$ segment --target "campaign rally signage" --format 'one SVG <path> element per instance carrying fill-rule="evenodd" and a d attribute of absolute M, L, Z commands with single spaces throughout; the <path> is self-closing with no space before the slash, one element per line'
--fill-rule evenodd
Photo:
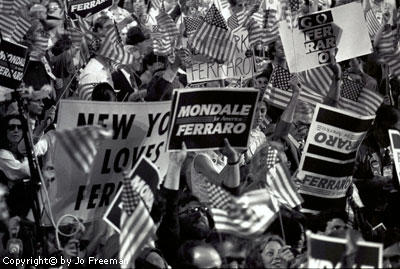
<path fill-rule="evenodd" d="M 131 185 L 134 191 L 135 191 L 139 194 L 145 205 L 148 210 L 151 211 L 158 185 L 161 179 L 158 168 L 149 160 L 146 157 L 142 156 L 135 166 L 127 176 L 132 180 Z M 106 212 L 103 218 L 107 223 L 119 233 L 120 233 L 120 226 L 121 210 L 123 210 L 122 197 L 122 188 L 121 188 Z"/>
<path fill-rule="evenodd" d="M 352 3 L 306 15 L 298 18 L 298 28 L 290 29 L 286 21 L 280 21 L 279 30 L 290 72 L 294 73 L 303 71 L 325 65 L 330 64 L 335 57 L 337 62 L 372 53 L 373 51 L 361 3 L 357 2 Z"/>
<path fill-rule="evenodd" d="M 221 63 L 214 62 L 194 61 L 193 66 L 186 68 L 188 83 L 192 83 L 225 79 L 247 79 L 253 77 L 255 73 L 254 55 L 250 49 L 248 31 L 246 30 L 242 30 L 234 33 L 233 35 L 233 39 L 236 44 L 236 52 L 233 61 Z M 193 59 L 196 59 L 198 54 L 193 48 L 190 48 L 190 44 L 187 44 L 191 51 Z"/>
<path fill-rule="evenodd" d="M 310 127 L 306 143 L 299 166 L 299 177 L 303 180 L 299 191 L 304 199 L 303 208 L 305 212 L 315 213 L 326 208 L 344 208 L 346 201 L 346 192 L 348 188 L 352 183 L 352 177 L 357 151 L 366 133 L 373 121 L 375 116 L 362 116 L 339 109 L 324 105 L 318 104 L 315 110 L 312 123 Z"/>
<path fill-rule="evenodd" d="M 307 268 L 344 268 L 342 264 L 344 256 L 346 255 L 346 248 L 347 240 L 345 239 L 314 234 L 308 231 L 307 230 L 308 258 Z M 353 268 L 382 268 L 382 262 L 383 244 L 361 241 L 357 242 L 358 249 L 355 256 Z"/>
<path fill-rule="evenodd" d="M 19 87 L 24 75 L 24 71 L 26 62 L 27 51 L 27 47 L 11 42 L 3 40 L 0 45 L 0 86 L 13 90 Z M 11 74 L 10 71 L 10 67 L 11 69 Z"/>
<path fill-rule="evenodd" d="M 87 125 L 102 125 L 109 129 L 113 129 L 114 133 L 112 138 L 104 140 L 99 147 L 92 166 L 91 173 L 86 174 L 78 168 L 65 152 L 64 148 L 56 143 L 55 149 L 57 153 L 54 160 L 57 181 L 50 185 L 49 191 L 53 214 L 56 220 L 64 214 L 72 214 L 87 221 L 101 218 L 115 196 L 122 184 L 122 170 L 133 168 L 142 155 L 146 157 L 158 167 L 162 176 L 166 174 L 168 162 L 168 156 L 165 150 L 169 123 L 171 102 L 141 103 L 91 102 L 89 101 L 61 100 L 58 117 L 58 130 L 67 129 Z M 46 224 L 50 224 L 46 218 Z"/>
<path fill-rule="evenodd" d="M 113 2 L 113 0 L 68 0 L 68 13 L 71 15 L 76 14 L 80 16 L 81 17 L 86 17 L 97 13 L 111 6 Z"/>
<path fill-rule="evenodd" d="M 259 91 L 254 89 L 236 88 L 204 88 L 200 89 L 178 89 L 174 90 L 173 113 L 172 120 L 168 137 L 168 150 L 173 151 L 180 150 L 184 141 L 188 150 L 192 151 L 208 149 L 219 149 L 224 147 L 224 138 L 227 138 L 232 146 L 238 149 L 247 149 L 249 133 L 251 129 L 256 106 L 258 99 Z"/>
<path fill-rule="evenodd" d="M 395 166 L 398 179 L 399 181 L 400 179 L 400 132 L 397 130 L 389 130 L 389 134 L 393 156 Z"/>

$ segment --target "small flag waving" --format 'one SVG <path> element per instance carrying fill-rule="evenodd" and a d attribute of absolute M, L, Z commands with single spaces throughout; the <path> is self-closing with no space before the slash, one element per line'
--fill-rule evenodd
<path fill-rule="evenodd" d="M 208 191 L 210 200 L 212 207 L 212 211 L 216 229 L 220 232 L 228 233 L 243 237 L 253 237 L 262 234 L 275 218 L 276 214 L 279 209 L 277 202 L 273 197 L 270 197 L 265 189 L 248 192 L 238 199 L 233 196 L 218 186 L 208 183 Z"/>
<path fill-rule="evenodd" d="M 96 126 L 85 126 L 67 130 L 56 131 L 57 139 L 65 150 L 67 154 L 74 162 L 78 167 L 85 171 L 85 173 L 89 173 L 91 169 L 92 164 L 97 153 L 97 143 L 99 143 L 103 140 L 112 136 L 113 132 L 112 130 L 107 130 L 102 127 Z"/>
<path fill-rule="evenodd" d="M 168 15 L 165 11 L 161 11 L 157 17 L 156 18 L 160 33 L 164 36 L 174 37 L 179 36 L 180 33 L 175 23 L 172 19 L 169 14 Z"/>
<path fill-rule="evenodd" d="M 266 176 L 266 179 L 268 187 L 267 188 L 272 195 L 282 204 L 287 206 L 291 208 L 301 205 L 303 201 L 302 197 L 298 193 L 297 188 L 294 183 L 290 178 L 290 174 L 287 168 L 283 166 L 282 162 L 279 162 L 269 169 Z M 270 151 L 273 151 L 272 146 Z"/>
<path fill-rule="evenodd" d="M 268 44 L 269 44 L 275 41 L 279 38 L 279 31 L 278 33 L 279 25 L 276 17 L 277 15 L 277 11 L 275 10 L 269 10 L 261 8 L 253 15 L 253 16 L 259 25 L 261 25 L 264 32 L 262 39 L 263 43 Z"/>
<path fill-rule="evenodd" d="M 132 179 L 128 178 L 124 178 L 123 185 L 122 195 L 123 209 L 121 219 L 120 249 L 119 256 L 120 259 L 126 261 L 120 268 L 132 268 L 133 265 L 136 258 L 140 253 L 145 243 L 151 239 L 155 238 L 156 229 L 153 221 L 148 211 L 138 193 L 133 188 L 131 184 Z"/>
<path fill-rule="evenodd" d="M 185 17 L 184 19 L 185 29 L 188 36 L 190 36 L 194 33 L 195 33 L 199 26 L 201 25 L 202 21 L 200 18 L 192 17 Z"/>
<path fill-rule="evenodd" d="M 135 61 L 134 56 L 124 50 L 122 43 L 119 42 L 119 37 L 117 33 L 115 25 L 113 26 L 115 27 L 110 27 L 110 29 L 106 32 L 106 36 L 101 48 L 100 49 L 98 53 L 98 54 L 111 60 L 122 65 L 127 65 L 132 63 Z"/>
<path fill-rule="evenodd" d="M 158 25 L 153 25 L 153 30 L 150 35 L 150 37 L 152 41 L 153 51 L 155 55 L 163 56 L 167 56 L 172 53 L 172 41 L 170 37 L 161 34 Z"/>
<path fill-rule="evenodd" d="M 232 61 L 234 57 L 236 48 L 235 44 L 233 41 L 231 33 L 228 29 L 227 25 L 219 10 L 218 10 L 214 4 L 213 4 L 208 11 L 202 23 L 195 34 L 193 36 L 192 43 L 194 48 L 198 50 L 200 53 L 210 57 L 211 58 L 223 62 Z"/>
<path fill-rule="evenodd" d="M 364 0 L 363 3 L 364 10 L 368 31 L 371 37 L 374 37 L 378 31 L 381 25 L 377 18 L 376 17 L 374 12 L 372 9 L 370 2 L 370 0 Z"/>

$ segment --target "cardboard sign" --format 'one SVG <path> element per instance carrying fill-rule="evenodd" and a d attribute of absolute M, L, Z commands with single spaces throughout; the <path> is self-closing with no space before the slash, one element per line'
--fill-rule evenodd
<path fill-rule="evenodd" d="M 354 165 L 358 148 L 361 143 L 375 116 L 362 116 L 325 105 L 317 104 L 312 123 L 310 127 L 306 143 L 299 166 L 299 175 L 302 179 L 302 183 L 299 191 L 304 199 L 303 208 L 304 212 L 316 213 L 321 210 L 329 208 L 344 208 L 346 201 L 346 192 L 348 188 L 352 183 L 352 177 Z"/>
<path fill-rule="evenodd" d="M 0 86 L 13 90 L 18 88 L 23 78 L 26 61 L 27 51 L 27 47 L 4 40 L 0 45 Z M 9 62 L 11 70 L 11 74 L 10 72 L 8 64 Z M 6 54 L 8 58 L 8 63 L 7 62 Z"/>
<path fill-rule="evenodd" d="M 109 7 L 113 4 L 113 0 L 68 0 L 68 11 L 69 15 L 76 14 L 84 18 L 88 16 L 93 15 Z"/>
<path fill-rule="evenodd" d="M 146 157 L 157 166 L 163 176 L 167 173 L 168 155 L 165 151 L 169 123 L 171 102 L 141 103 L 130 103 L 94 102 L 71 100 L 61 100 L 58 118 L 58 128 L 63 129 L 86 125 L 94 125 L 99 124 L 114 130 L 114 136 L 110 139 L 106 139 L 99 147 L 90 174 L 86 174 L 78 169 L 65 153 L 63 148 L 56 144 L 56 153 L 54 162 L 57 180 L 51 185 L 49 190 L 53 213 L 56 220 L 61 216 L 68 213 L 88 221 L 102 218 L 107 208 L 115 196 L 122 184 L 122 171 L 133 167 L 142 155 Z M 46 225 L 51 224 L 45 218 Z"/>
<path fill-rule="evenodd" d="M 201 89 L 178 89 L 174 90 L 173 115 L 168 138 L 168 151 L 175 151 L 181 149 L 182 141 L 186 144 L 188 151 L 192 151 L 208 149 L 219 149 L 224 147 L 224 138 L 228 138 L 231 146 L 240 149 L 247 149 L 248 139 L 249 133 L 251 129 L 256 106 L 258 99 L 259 91 L 254 89 L 238 88 L 205 88 Z"/>
<path fill-rule="evenodd" d="M 313 13 L 299 18 L 298 23 L 299 27 L 294 29 L 289 29 L 286 21 L 280 21 L 279 30 L 290 72 L 294 73 L 303 71 L 317 67 L 326 65 L 332 62 L 336 50 L 337 48 L 336 61 L 339 62 L 360 56 L 372 53 L 373 51 L 361 3 L 357 2 L 353 2 L 338 7 Z"/>
<path fill-rule="evenodd" d="M 157 167 L 155 167 L 153 163 L 146 158 L 147 157 L 142 156 L 135 166 L 127 176 L 132 179 L 131 184 L 134 190 L 140 195 L 149 211 L 150 213 L 154 200 L 154 196 L 161 178 Z M 103 218 L 107 223 L 119 233 L 120 233 L 120 221 L 122 205 L 122 188 L 115 198 L 106 212 Z"/>
<path fill-rule="evenodd" d="M 249 42 L 248 31 L 243 29 L 234 33 L 233 37 L 237 48 L 234 60 L 230 62 L 223 63 L 209 62 L 196 62 L 186 70 L 188 83 L 192 83 L 224 79 L 228 78 L 237 79 L 247 79 L 253 77 L 256 71 L 255 68 L 255 62 L 253 54 L 250 49 Z M 196 51 L 191 48 L 189 43 L 188 46 L 192 51 L 193 59 L 198 58 Z"/>
<path fill-rule="evenodd" d="M 400 132 L 397 130 L 389 130 L 389 134 L 392 152 L 393 154 L 394 162 L 398 179 L 400 182 Z"/>
<path fill-rule="evenodd" d="M 347 241 L 344 239 L 314 234 L 307 230 L 308 258 L 307 268 L 344 268 L 341 263 L 345 254 Z M 357 244 L 358 246 L 358 250 L 355 259 L 355 265 L 351 268 L 382 268 L 382 263 L 383 245 L 376 243 L 359 241 Z"/>

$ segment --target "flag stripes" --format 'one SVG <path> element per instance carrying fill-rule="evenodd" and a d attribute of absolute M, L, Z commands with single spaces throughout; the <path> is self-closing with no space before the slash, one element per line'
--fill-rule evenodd
<path fill-rule="evenodd" d="M 126 52 L 122 46 L 123 45 L 118 42 L 118 36 L 115 27 L 109 27 L 111 28 L 107 31 L 105 39 L 98 53 L 98 54 L 111 60 L 122 65 L 126 65 L 130 64 L 135 61 L 134 57 L 130 53 Z"/>
<path fill-rule="evenodd" d="M 10 37 L 17 23 L 17 21 L 13 15 L 8 14 L 4 13 L 0 13 L 0 18 L 1 16 L 0 23 L 0 28 L 3 38 L 6 39 Z"/>
<path fill-rule="evenodd" d="M 11 41 L 18 42 L 23 39 L 23 37 L 29 29 L 31 26 L 32 24 L 27 18 L 20 16 L 17 21 L 16 26 L 10 37 Z"/>
<path fill-rule="evenodd" d="M 292 97 L 293 92 L 291 91 L 284 91 L 277 88 L 273 87 L 272 88 L 270 84 L 268 84 L 264 97 L 267 101 L 269 103 L 272 105 L 282 109 L 285 109 L 288 105 Z M 323 101 L 323 96 L 314 94 L 309 94 L 305 92 L 301 92 L 299 98 L 299 100 L 303 101 L 315 106 L 318 103 L 322 103 Z"/>
<path fill-rule="evenodd" d="M 303 91 L 310 94 L 318 94 L 324 96 L 328 94 L 332 81 L 333 71 L 327 66 L 320 67 L 304 71 L 299 73 L 299 78 L 301 82 Z"/>
<path fill-rule="evenodd" d="M 370 2 L 370 0 L 364 0 L 363 3 L 365 17 L 368 30 L 369 33 L 371 37 L 374 37 L 378 31 L 381 25 L 377 18 L 376 17 L 374 12 L 372 9 Z"/>
<path fill-rule="evenodd" d="M 112 135 L 112 130 L 107 130 L 102 127 L 96 126 L 85 126 L 67 130 L 56 131 L 57 139 L 65 150 L 67 155 L 72 159 L 76 166 L 83 170 L 85 173 L 89 173 L 91 169 L 91 166 L 97 153 L 97 149 L 96 144 L 106 138 L 110 138 Z"/>

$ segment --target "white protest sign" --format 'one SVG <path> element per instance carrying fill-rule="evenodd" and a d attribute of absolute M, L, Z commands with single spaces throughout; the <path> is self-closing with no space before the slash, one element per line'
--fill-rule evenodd
<path fill-rule="evenodd" d="M 254 73 L 254 57 L 251 55 L 246 53 L 250 49 L 249 43 L 248 30 L 241 29 L 233 34 L 233 37 L 237 48 L 234 60 L 226 63 L 206 62 L 195 62 L 192 66 L 187 68 L 187 77 L 188 83 L 193 83 L 224 79 L 228 78 L 237 79 L 247 79 L 253 77 Z M 193 59 L 198 56 L 196 54 L 192 49 Z"/>
<path fill-rule="evenodd" d="M 400 180 L 400 132 L 397 130 L 389 130 L 389 134 L 392 152 L 397 175 L 399 182 Z"/>
<path fill-rule="evenodd" d="M 139 159 L 141 155 L 145 156 L 159 168 L 162 176 L 166 174 L 168 156 L 165 151 L 170 113 L 171 102 L 141 103 L 94 102 L 71 100 L 63 100 L 60 104 L 58 119 L 58 129 L 62 130 L 79 126 L 99 124 L 114 130 L 114 136 L 104 141 L 99 148 L 92 167 L 91 173 L 87 174 L 79 170 L 67 155 L 62 147 L 56 144 L 56 151 L 54 163 L 56 171 L 56 180 L 50 186 L 49 191 L 53 214 L 56 220 L 66 213 L 74 215 L 86 221 L 100 219 L 115 196 L 122 183 L 122 177 L 121 173 L 123 169 L 131 169 Z M 43 219 L 46 225 L 50 224 L 47 219 Z"/>
<path fill-rule="evenodd" d="M 365 20 L 362 5 L 358 2 L 354 2 L 348 4 L 310 14 L 299 18 L 298 28 L 290 29 L 285 21 L 280 22 L 279 30 L 290 72 L 294 73 L 303 71 L 328 64 L 332 62 L 335 51 L 337 48 L 336 61 L 339 62 L 360 56 L 372 53 L 373 50 Z"/>

